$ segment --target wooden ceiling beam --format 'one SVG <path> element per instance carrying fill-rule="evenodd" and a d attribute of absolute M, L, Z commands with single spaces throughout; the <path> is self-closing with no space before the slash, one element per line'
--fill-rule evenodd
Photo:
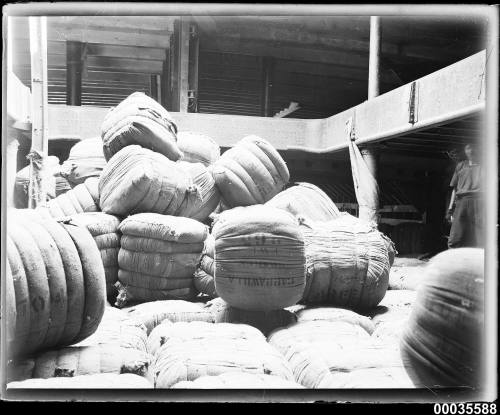
<path fill-rule="evenodd" d="M 209 51 L 251 55 L 256 56 L 272 56 L 278 59 L 287 59 L 332 64 L 334 63 L 338 66 L 343 66 L 347 68 L 365 68 L 368 64 L 368 56 L 353 54 L 348 52 L 330 51 L 322 49 L 305 48 L 300 46 L 293 46 L 259 40 L 234 39 L 222 37 L 202 37 L 200 40 L 200 50 L 204 52 Z"/>

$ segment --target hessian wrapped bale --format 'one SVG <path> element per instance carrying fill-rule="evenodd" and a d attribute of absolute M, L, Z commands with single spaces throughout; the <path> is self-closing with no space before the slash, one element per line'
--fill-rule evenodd
<path fill-rule="evenodd" d="M 215 164 L 213 170 L 214 178 L 223 198 L 224 204 L 229 207 L 246 206 L 265 203 L 282 190 L 290 177 L 288 169 L 284 161 L 279 154 L 268 141 L 256 136 L 247 136 L 241 140 L 233 147 L 225 152 Z"/>
<path fill-rule="evenodd" d="M 143 213 L 130 216 L 121 222 L 119 229 L 122 233 L 121 246 L 118 257 L 119 271 L 118 277 L 120 284 L 119 293 L 116 304 L 120 307 L 131 301 L 141 302 L 171 299 L 185 299 L 192 298 L 194 294 L 193 275 L 200 258 L 204 241 L 208 234 L 208 227 L 199 222 L 192 219 L 151 213 Z"/>
<path fill-rule="evenodd" d="M 316 222 L 304 221 L 301 226 L 304 236 L 306 248 L 307 270 L 307 282 L 302 301 L 309 304 L 326 304 L 341 307 L 359 309 L 368 309 L 376 306 L 382 299 L 387 291 L 390 266 L 389 252 L 392 242 L 369 224 L 344 212 L 339 218 L 328 222 Z"/>
<path fill-rule="evenodd" d="M 87 178 L 92 177 L 98 177 L 106 164 L 106 160 L 104 156 L 102 145 L 102 141 L 100 137 L 94 137 L 81 140 L 74 145 L 70 150 L 69 156 L 67 160 L 63 162 L 61 169 L 61 175 L 70 182 L 72 186 L 84 183 Z"/>
<path fill-rule="evenodd" d="M 220 147 L 212 138 L 204 134 L 188 131 L 182 131 L 177 133 L 177 144 L 183 155 L 180 160 L 192 163 L 200 163 L 207 167 L 215 163 L 220 157 Z"/>
<path fill-rule="evenodd" d="M 136 145 L 129 145 L 118 152 L 109 160 L 100 177 L 99 186 L 99 204 L 103 212 L 121 216 L 125 216 L 136 213 L 149 212 L 173 215 L 178 215 L 185 208 L 186 198 L 196 199 L 198 194 L 191 178 L 179 165 L 160 154 Z"/>
<path fill-rule="evenodd" d="M 485 334 L 484 327 L 484 250 L 479 248 L 459 248 L 445 251 L 432 258 L 425 270 L 426 275 L 423 284 L 417 289 L 417 294 L 401 344 L 403 355 L 410 365 L 409 375 L 416 381 L 420 381 L 427 387 L 441 386 L 446 387 L 466 386 L 474 388 L 480 386 L 482 376 Z"/>
<path fill-rule="evenodd" d="M 128 145 L 136 144 L 161 154 L 173 161 L 177 160 L 183 156 L 177 145 L 177 128 L 175 123 L 168 112 L 157 102 L 143 93 L 135 92 L 109 111 L 102 124 L 101 133 L 103 144 L 103 149 L 106 160 L 110 160 L 112 156 Z"/>
<path fill-rule="evenodd" d="M 15 337 L 8 346 L 9 352 L 18 355 L 23 355 L 52 347 L 70 345 L 82 340 L 95 332 L 104 312 L 105 302 L 105 278 L 98 248 L 89 232 L 84 228 L 73 225 L 61 224 L 48 217 L 43 218 L 34 210 L 24 212 L 12 210 L 9 214 L 7 242 L 7 256 L 14 284 L 16 303 L 16 319 L 8 323 L 15 325 Z"/>
<path fill-rule="evenodd" d="M 295 216 L 306 217 L 313 221 L 321 221 L 326 222 L 334 219 L 340 216 L 340 212 L 332 200 L 318 187 L 310 183 L 300 182 L 279 193 L 266 203 L 266 205 L 282 209 L 291 213 Z"/>
<path fill-rule="evenodd" d="M 225 323 L 215 324 L 203 322 L 176 323 L 161 324 L 154 329 L 148 339 L 148 345 L 154 359 L 151 368 L 156 388 L 169 388 L 182 381 L 191 381 L 206 375 L 214 376 L 231 371 L 232 372 L 275 375 L 285 380 L 293 381 L 293 376 L 289 366 L 281 354 L 267 343 L 265 337 L 255 328 L 242 324 L 231 324 Z"/>
<path fill-rule="evenodd" d="M 213 234 L 215 238 L 215 285 L 217 293 L 231 306 L 245 310 L 262 311 L 276 310 L 295 304 L 302 296 L 305 283 L 305 264 L 304 241 L 297 219 L 290 214 L 279 209 L 258 205 L 231 209 L 220 214 L 213 228 Z"/>

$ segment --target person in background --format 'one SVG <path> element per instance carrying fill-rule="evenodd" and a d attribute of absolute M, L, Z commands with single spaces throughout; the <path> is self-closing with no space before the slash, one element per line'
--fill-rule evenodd
<path fill-rule="evenodd" d="M 453 188 L 447 215 L 447 220 L 451 222 L 450 235 L 448 241 L 448 248 L 469 247 L 479 247 L 483 246 L 483 211 L 482 176 L 481 167 L 478 160 L 478 154 L 476 146 L 471 143 L 467 143 L 464 148 L 466 160 L 460 161 L 457 165 L 449 186 Z"/>

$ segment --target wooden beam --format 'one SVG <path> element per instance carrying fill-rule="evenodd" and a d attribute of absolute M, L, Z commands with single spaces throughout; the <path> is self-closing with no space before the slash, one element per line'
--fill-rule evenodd
<path fill-rule="evenodd" d="M 33 209 L 46 200 L 46 189 L 42 177 L 44 166 L 43 166 L 45 158 L 48 154 L 48 100 L 47 77 L 47 28 L 46 17 L 41 17 L 30 17 L 29 24 L 32 77 L 31 83 L 32 103 L 32 138 L 31 150 L 29 155 L 30 165 L 29 200 L 28 206 Z"/>
<path fill-rule="evenodd" d="M 251 42 L 262 41 L 286 44 L 291 46 L 300 44 L 304 49 L 315 48 L 322 48 L 326 51 L 333 50 L 362 54 L 367 54 L 369 50 L 369 40 L 365 40 L 358 35 L 341 32 L 321 32 L 317 30 L 305 31 L 300 24 L 287 26 L 272 24 L 262 24 L 262 22 L 254 22 L 243 24 L 234 18 L 233 20 L 223 24 L 217 24 L 217 30 L 205 30 L 204 35 L 208 37 L 216 36 L 228 39 L 239 39 Z M 417 44 L 406 44 L 400 45 L 399 42 L 389 40 L 382 45 L 382 53 L 387 56 L 391 56 L 395 58 L 417 58 L 430 60 L 447 61 L 453 60 L 460 51 L 458 50 L 438 48 L 432 45 L 428 46 Z"/>
<path fill-rule="evenodd" d="M 201 51 L 212 51 L 259 56 L 272 56 L 277 59 L 290 59 L 292 60 L 334 64 L 348 68 L 366 68 L 368 61 L 368 56 L 344 51 L 331 51 L 323 49 L 309 47 L 305 48 L 298 45 L 281 44 L 278 42 L 271 42 L 263 40 L 249 40 L 238 38 L 230 39 L 218 36 L 201 38 Z"/>
<path fill-rule="evenodd" d="M 184 113 L 171 113 L 181 130 L 196 130 L 212 136 L 223 147 L 231 147 L 244 135 L 255 134 L 267 139 L 279 150 L 319 153 L 323 154 L 346 150 L 345 132 L 346 122 L 356 111 L 356 142 L 360 144 L 389 140 L 397 136 L 404 141 L 404 135 L 456 121 L 481 112 L 484 108 L 485 102 L 483 78 L 487 52 L 483 51 L 435 73 L 418 80 L 417 120 L 413 125 L 409 121 L 408 103 L 411 85 L 406 85 L 367 101 L 331 117 L 323 119 L 296 119 Z M 97 134 L 107 110 L 106 108 L 78 107 L 70 107 L 52 104 L 49 108 L 51 135 L 77 134 L 87 138 Z"/>
<path fill-rule="evenodd" d="M 66 45 L 67 49 L 66 58 L 66 72 L 67 70 L 66 79 L 66 93 L 67 97 L 66 101 L 67 105 L 74 105 L 78 106 L 81 105 L 82 81 L 82 73 L 84 65 L 83 46 L 82 42 L 76 42 L 68 41 Z"/>
<path fill-rule="evenodd" d="M 272 94 L 274 67 L 274 59 L 271 57 L 262 57 L 262 86 L 261 111 L 261 115 L 265 117 L 272 117 Z"/>
<path fill-rule="evenodd" d="M 126 46 L 131 45 L 138 47 L 167 48 L 171 32 L 167 30 L 160 31 L 141 28 L 125 30 L 103 24 L 95 26 L 73 23 L 57 23 L 48 25 L 47 34 L 48 41 L 79 41 L 83 43 L 88 43 Z M 13 35 L 14 39 L 28 39 L 28 17 L 15 17 L 15 22 Z M 108 16 L 107 21 L 112 21 L 114 17 L 110 18 Z"/>
<path fill-rule="evenodd" d="M 174 22 L 174 32 L 171 38 L 170 52 L 171 70 L 171 83 L 170 92 L 172 100 L 170 110 L 182 112 L 187 112 L 188 108 L 188 94 L 189 48 L 189 21 L 182 17 Z"/>

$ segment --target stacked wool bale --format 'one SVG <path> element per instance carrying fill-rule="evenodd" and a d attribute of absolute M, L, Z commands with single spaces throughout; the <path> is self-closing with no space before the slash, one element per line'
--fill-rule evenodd
<path fill-rule="evenodd" d="M 215 376 L 205 376 L 198 378 L 193 381 L 182 381 L 172 386 L 171 389 L 303 389 L 303 387 L 293 381 L 287 380 L 276 376 L 264 374 L 242 373 L 237 373 L 228 372 Z"/>
<path fill-rule="evenodd" d="M 416 299 L 410 315 L 409 321 L 402 337 L 401 346 L 403 357 L 408 363 L 408 372 L 412 379 L 422 383 L 426 387 L 447 387 L 466 386 L 474 389 L 482 385 L 485 367 L 484 354 L 485 334 L 484 295 L 484 250 L 477 248 L 458 248 L 442 252 L 432 258 L 425 270 L 426 275 L 424 282 L 417 291 Z"/>
<path fill-rule="evenodd" d="M 109 111 L 102 124 L 101 133 L 104 155 L 108 161 L 117 153 L 126 146 L 136 144 L 163 155 L 172 161 L 176 161 L 183 156 L 177 145 L 177 126 L 167 111 L 153 99 L 140 92 L 134 92 L 117 106 Z"/>
<path fill-rule="evenodd" d="M 142 302 L 171 299 L 191 299 L 195 294 L 193 276 L 201 255 L 205 240 L 208 234 L 208 227 L 193 219 L 152 213 L 142 213 L 130 216 L 121 222 L 119 229 L 122 234 L 121 245 L 118 258 L 119 270 L 118 277 L 120 285 L 116 304 L 120 307 L 131 301 Z"/>
<path fill-rule="evenodd" d="M 139 321 L 145 326 L 148 336 L 153 329 L 164 321 L 177 322 L 185 322 L 198 321 L 213 322 L 213 315 L 205 308 L 203 303 L 195 303 L 182 300 L 164 300 L 162 301 L 154 301 L 140 304 L 122 309 L 127 315 L 135 320 Z"/>
<path fill-rule="evenodd" d="M 104 313 L 102 320 L 96 332 L 89 337 L 75 345 L 80 347 L 97 345 L 102 344 L 112 344 L 123 348 L 134 349 L 142 352 L 147 353 L 147 340 L 148 332 L 146 326 L 140 320 L 129 315 L 123 311 L 111 306 L 107 306 Z"/>
<path fill-rule="evenodd" d="M 359 309 L 369 309 L 376 306 L 383 299 L 388 287 L 389 272 L 394 256 L 394 249 L 391 241 L 369 224 L 343 212 L 337 219 L 326 222 L 317 222 L 303 221 L 302 229 L 306 246 L 307 274 L 307 282 L 302 301 L 308 304 L 326 304 L 341 307 Z"/>
<path fill-rule="evenodd" d="M 268 338 L 268 342 L 283 354 L 291 366 L 296 382 L 307 388 L 413 388 L 414 384 L 408 376 L 403 363 L 397 351 L 391 350 L 371 337 L 367 331 L 358 324 L 346 321 L 314 320 L 316 321 L 305 321 L 274 331 Z"/>
<path fill-rule="evenodd" d="M 100 137 L 82 139 L 71 148 L 68 159 L 62 164 L 61 171 L 61 175 L 70 183 L 72 187 L 83 183 L 90 177 L 99 177 L 106 163 L 102 147 L 102 141 Z"/>
<path fill-rule="evenodd" d="M 267 311 L 276 310 L 293 305 L 302 297 L 305 284 L 305 262 L 304 239 L 297 219 L 290 214 L 279 209 L 260 205 L 235 208 L 225 211 L 219 215 L 213 227 L 213 232 L 215 239 L 215 287 L 217 292 L 229 305 L 243 310 L 258 311 Z"/>
<path fill-rule="evenodd" d="M 192 218 L 202 222 L 206 221 L 209 216 L 218 206 L 220 199 L 220 193 L 216 185 L 212 174 L 210 170 L 200 163 L 193 163 L 182 161 L 177 163 L 187 174 L 191 179 L 194 190 L 192 197 L 186 198 L 182 208 L 178 211 L 177 215 Z"/>
<path fill-rule="evenodd" d="M 179 164 L 172 161 L 163 155 L 137 145 L 128 145 L 120 150 L 109 160 L 100 177 L 99 184 L 99 204 L 103 212 L 123 216 L 144 212 L 178 216 L 199 199 L 198 191 L 190 176 Z"/>
<path fill-rule="evenodd" d="M 116 298 L 117 291 L 115 285 L 118 280 L 118 255 L 120 247 L 120 239 L 121 235 L 118 229 L 121 220 L 115 216 L 100 212 L 88 212 L 75 215 L 70 217 L 70 223 L 74 223 L 78 225 L 86 227 L 93 237 L 100 252 L 101 257 L 105 272 L 106 282 L 106 290 L 108 298 Z"/>
<path fill-rule="evenodd" d="M 213 324 L 205 322 L 173 323 L 165 322 L 155 328 L 151 333 L 148 339 L 148 346 L 154 358 L 151 370 L 156 388 L 169 388 L 183 381 L 193 381 L 200 377 L 209 375 L 214 376 L 230 372 L 274 375 L 289 381 L 293 381 L 293 375 L 289 366 L 281 354 L 267 343 L 265 337 L 255 328 L 242 324 Z"/>
<path fill-rule="evenodd" d="M 192 163 L 200 163 L 207 167 L 215 163 L 220 157 L 220 146 L 210 137 L 200 133 L 188 131 L 177 132 L 177 144 L 183 155 L 180 160 Z"/>
<path fill-rule="evenodd" d="M 297 317 L 293 312 L 283 309 L 264 311 L 255 311 L 243 310 L 230 306 L 222 298 L 217 298 L 207 303 L 206 308 L 212 316 L 215 323 L 225 323 L 246 324 L 256 328 L 262 332 L 266 336 L 274 330 L 281 327 L 287 326 L 297 321 Z"/>
<path fill-rule="evenodd" d="M 334 219 L 340 216 L 340 212 L 332 200 L 319 188 L 311 183 L 300 182 L 279 193 L 266 203 L 266 205 L 285 210 L 293 214 L 294 216 L 305 217 L 313 221 L 326 222 Z"/>
<path fill-rule="evenodd" d="M 84 183 L 76 185 L 75 187 L 42 205 L 38 209 L 43 210 L 49 213 L 52 217 L 57 218 L 74 215 L 86 212 L 99 212 L 98 198 L 96 201 L 96 178 L 89 178 Z"/>
<path fill-rule="evenodd" d="M 319 321 L 346 322 L 352 324 L 358 325 L 364 329 L 368 334 L 372 335 L 375 330 L 375 326 L 370 318 L 356 313 L 347 309 L 331 307 L 316 307 L 308 308 L 302 305 L 301 309 L 294 311 L 298 322 L 315 321 Z"/>
<path fill-rule="evenodd" d="M 77 346 L 67 347 L 55 350 L 50 350 L 16 361 L 12 367 L 8 369 L 9 382 L 20 381 L 35 378 L 73 377 L 85 375 L 91 375 L 103 373 L 115 374 L 128 373 L 149 377 L 148 369 L 150 364 L 150 355 L 135 349 L 122 347 L 111 343 L 101 343 L 88 346 Z"/>
<path fill-rule="evenodd" d="M 42 179 L 41 183 L 45 186 L 44 190 L 48 200 L 55 198 L 57 195 L 57 177 L 60 173 L 59 159 L 55 156 L 49 156 L 43 160 L 43 167 L 41 173 Z M 14 206 L 17 208 L 24 208 L 28 207 L 30 172 L 31 167 L 28 165 L 17 172 L 14 187 Z"/>
<path fill-rule="evenodd" d="M 240 206 L 247 206 L 265 203 L 281 191 L 288 181 L 290 177 L 287 166 L 279 154 L 268 141 L 256 136 L 247 136 L 241 140 L 233 147 L 224 153 L 215 163 L 213 169 L 214 178 L 222 196 L 223 204 L 230 208 Z"/>
<path fill-rule="evenodd" d="M 8 266 L 12 281 L 7 283 L 7 313 L 10 317 L 7 321 L 7 350 L 10 355 L 27 355 L 41 350 L 69 345 L 79 342 L 95 332 L 103 316 L 105 304 L 105 275 L 98 248 L 88 230 L 77 225 L 59 223 L 49 217 L 43 217 L 35 210 L 10 211 L 7 233 L 7 250 Z"/>
<path fill-rule="evenodd" d="M 29 379 L 22 381 L 8 383 L 7 388 L 11 389 L 99 389 L 150 389 L 154 387 L 148 380 L 141 376 L 127 373 L 126 374 L 100 373 L 101 374 L 83 375 L 72 377 L 61 377 L 42 379 L 44 378 Z"/>
<path fill-rule="evenodd" d="M 215 282 L 214 278 L 215 270 L 215 263 L 214 259 L 215 255 L 215 239 L 212 234 L 209 234 L 205 241 L 201 259 L 194 275 L 194 286 L 199 292 L 211 298 L 218 297 L 215 287 Z"/>

